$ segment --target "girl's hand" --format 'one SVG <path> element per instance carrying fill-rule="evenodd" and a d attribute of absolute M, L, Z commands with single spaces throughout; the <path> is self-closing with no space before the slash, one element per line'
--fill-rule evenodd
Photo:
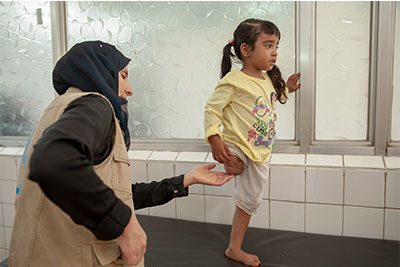
<path fill-rule="evenodd" d="M 289 93 L 294 92 L 298 89 L 300 88 L 301 84 L 299 83 L 298 82 L 300 78 L 300 73 L 296 73 L 298 74 L 292 74 L 288 79 L 286 83 L 286 87 L 289 89 Z"/>
<path fill-rule="evenodd" d="M 213 135 L 208 138 L 212 148 L 213 159 L 220 163 L 225 163 L 229 161 L 229 156 L 230 152 L 229 149 L 224 142 L 220 139 L 219 135 Z"/>

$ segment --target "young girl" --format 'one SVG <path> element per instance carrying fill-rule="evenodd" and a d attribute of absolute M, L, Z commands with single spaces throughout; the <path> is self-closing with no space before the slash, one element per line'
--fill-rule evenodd
<path fill-rule="evenodd" d="M 280 35 L 279 29 L 272 22 L 255 19 L 247 19 L 239 24 L 234 33 L 234 38 L 224 47 L 221 68 L 221 78 L 214 92 L 206 103 L 204 120 L 206 139 L 211 145 L 213 156 L 216 161 L 223 163 L 226 171 L 239 176 L 237 186 L 233 196 L 236 206 L 232 227 L 229 246 L 224 253 L 227 257 L 251 266 L 257 266 L 261 263 L 258 257 L 245 252 L 240 248 L 251 217 L 255 213 L 261 202 L 268 175 L 268 164 L 274 142 L 276 113 L 275 115 L 276 100 L 284 105 L 288 93 L 296 91 L 300 86 L 298 82 L 301 73 L 291 75 L 286 83 L 282 78 L 280 71 L 276 65 Z M 241 70 L 230 70 L 234 59 L 239 59 L 243 66 Z M 222 121 L 223 133 L 219 130 Z M 230 51 L 233 46 L 235 54 Z"/>

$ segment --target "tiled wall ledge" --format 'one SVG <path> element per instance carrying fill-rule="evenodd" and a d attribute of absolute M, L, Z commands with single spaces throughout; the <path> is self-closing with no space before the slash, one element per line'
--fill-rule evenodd
<path fill-rule="evenodd" d="M 252 216 L 250 226 L 254 227 L 326 234 L 393 240 L 400 240 L 400 157 L 299 154 L 283 154 L 273 153 L 270 164 L 270 178 L 261 204 L 256 215 Z M 214 223 L 231 224 L 234 208 L 234 203 L 231 196 L 236 184 L 236 178 L 221 187 L 198 185 L 191 186 L 189 197 L 175 199 L 165 205 L 136 211 L 136 213 L 148 215 Z M 180 152 L 137 150 L 128 152 L 131 163 L 132 182 L 149 182 L 186 173 L 199 164 L 215 163 L 210 152 Z M 15 213 L 14 208 L 15 190 L 17 182 L 17 171 L 24 148 L 0 148 L 0 261 L 8 256 L 10 237 Z M 215 170 L 223 171 L 223 166 L 218 164 Z"/>

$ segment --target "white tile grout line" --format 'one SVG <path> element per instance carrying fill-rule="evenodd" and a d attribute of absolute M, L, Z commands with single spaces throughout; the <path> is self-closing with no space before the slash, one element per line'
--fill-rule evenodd
<path fill-rule="evenodd" d="M 384 202 L 383 207 L 384 205 L 383 214 L 383 228 L 382 239 L 386 238 L 385 237 L 385 227 L 386 215 L 385 217 L 386 213 L 385 211 L 386 209 L 386 195 L 387 179 L 387 172 L 384 172 Z"/>
<path fill-rule="evenodd" d="M 344 217 L 345 195 L 345 169 L 343 169 L 342 172 L 342 187 L 343 191 L 342 196 L 342 223 L 341 236 L 345 235 L 344 234 Z M 343 165 L 344 163 L 344 158 L 342 155 Z"/>

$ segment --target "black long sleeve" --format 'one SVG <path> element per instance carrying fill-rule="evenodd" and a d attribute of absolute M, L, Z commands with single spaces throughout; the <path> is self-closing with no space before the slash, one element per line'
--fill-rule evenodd
<path fill-rule="evenodd" d="M 102 162 L 109 154 L 111 150 L 114 131 L 114 121 L 111 107 L 103 98 L 95 95 L 89 95 L 71 102 L 59 120 L 46 129 L 44 133 L 35 146 L 31 156 L 30 167 L 31 172 L 29 178 L 34 181 L 38 182 L 45 195 L 62 209 L 78 224 L 83 225 L 92 231 L 98 239 L 107 240 L 118 237 L 128 223 L 131 215 L 131 209 L 117 198 L 112 190 L 102 182 L 93 170 L 93 166 Z M 132 186 L 134 204 L 137 209 L 163 204 L 176 197 L 188 196 L 188 189 L 183 187 L 183 175 L 158 182 L 147 183 L 139 183 Z"/>
<path fill-rule="evenodd" d="M 134 201 L 135 210 L 164 204 L 177 197 L 182 197 L 188 195 L 188 187 L 185 188 L 183 185 L 184 174 L 176 177 L 165 179 L 159 182 L 155 181 L 148 183 L 137 183 L 132 185 L 132 189 Z"/>

